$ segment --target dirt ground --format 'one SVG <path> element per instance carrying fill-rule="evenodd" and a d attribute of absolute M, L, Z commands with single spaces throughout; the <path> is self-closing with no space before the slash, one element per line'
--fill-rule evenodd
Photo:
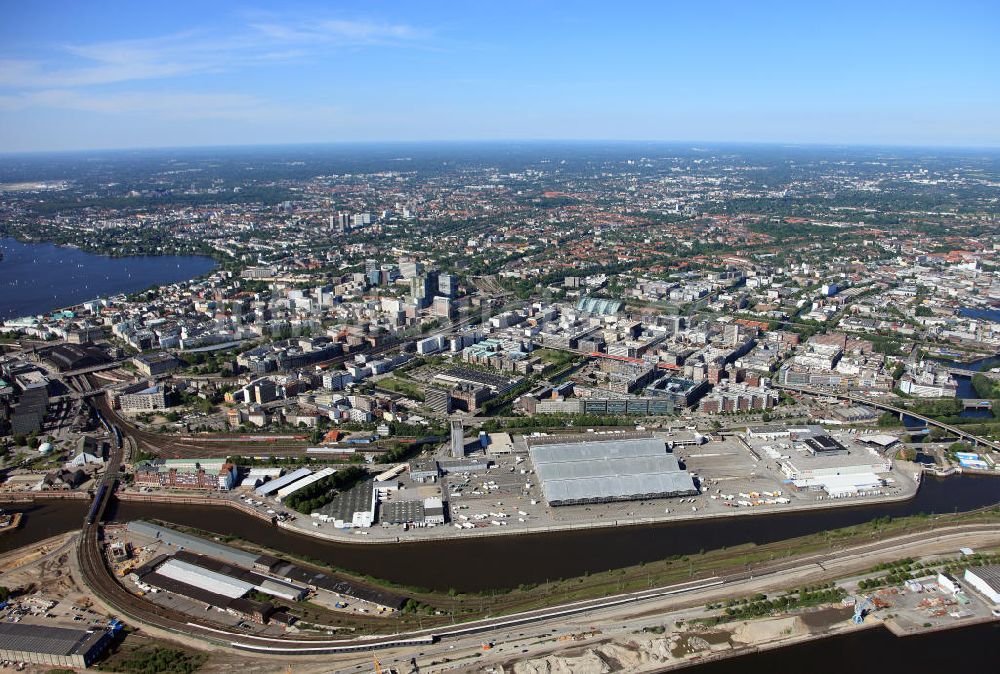
<path fill-rule="evenodd" d="M 79 585 L 68 570 L 73 561 L 75 550 L 76 534 L 69 533 L 42 541 L 36 544 L 10 552 L 0 557 L 0 584 L 12 590 L 18 589 L 41 593 L 46 597 L 89 609 L 92 605 L 89 591 Z"/>
<path fill-rule="evenodd" d="M 525 660 L 505 663 L 502 668 L 503 674 L 610 674 L 616 672 L 653 672 L 711 654 L 734 653 L 749 647 L 807 638 L 828 633 L 846 625 L 849 615 L 854 610 L 837 607 L 826 607 L 791 615 L 736 622 L 712 628 L 702 628 L 692 625 L 680 630 L 667 630 L 664 634 L 634 633 L 625 638 L 610 639 Z"/>

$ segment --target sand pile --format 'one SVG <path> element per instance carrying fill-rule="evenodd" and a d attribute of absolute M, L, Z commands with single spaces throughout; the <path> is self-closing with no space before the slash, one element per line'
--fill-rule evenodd
<path fill-rule="evenodd" d="M 745 644 L 754 644 L 772 641 L 809 634 L 808 628 L 798 616 L 757 620 L 741 623 L 735 630 L 732 637 L 733 641 Z"/>
<path fill-rule="evenodd" d="M 631 672 L 654 668 L 672 659 L 669 640 L 663 637 L 638 637 L 623 644 L 608 643 L 585 650 L 575 655 L 559 656 L 553 655 L 517 663 L 509 670 L 514 674 L 603 674 L 613 672 Z"/>
<path fill-rule="evenodd" d="M 511 670 L 514 674 L 605 674 L 615 671 L 612 667 L 599 656 L 595 649 L 588 649 L 579 655 L 571 657 L 549 656 L 516 663 Z"/>

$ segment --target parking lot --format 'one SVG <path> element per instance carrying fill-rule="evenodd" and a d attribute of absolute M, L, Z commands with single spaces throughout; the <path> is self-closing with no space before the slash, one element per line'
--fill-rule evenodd
<path fill-rule="evenodd" d="M 493 464 L 490 468 L 474 472 L 453 474 L 443 477 L 445 494 L 450 503 L 452 523 L 468 529 L 495 526 L 529 526 L 532 521 L 542 518 L 546 507 L 530 461 L 523 454 L 492 457 Z"/>

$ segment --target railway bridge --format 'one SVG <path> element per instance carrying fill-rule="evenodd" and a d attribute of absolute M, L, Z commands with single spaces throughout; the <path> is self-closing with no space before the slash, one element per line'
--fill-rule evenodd
<path fill-rule="evenodd" d="M 906 415 L 922 421 L 929 426 L 940 428 L 962 439 L 970 442 L 975 446 L 983 445 L 996 451 L 1000 451 L 1000 443 L 980 437 L 966 431 L 961 428 L 886 402 L 854 394 L 775 383 L 772 385 L 778 389 L 809 395 L 830 397 L 872 407 L 899 415 L 901 419 Z"/>

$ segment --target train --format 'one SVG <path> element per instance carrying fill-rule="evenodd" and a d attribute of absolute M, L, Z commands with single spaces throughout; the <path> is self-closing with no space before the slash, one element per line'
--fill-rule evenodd
<path fill-rule="evenodd" d="M 97 491 L 94 499 L 91 505 L 86 518 L 86 523 L 90 525 L 94 524 L 107 490 L 107 484 L 101 484 Z"/>
<path fill-rule="evenodd" d="M 93 410 L 95 415 L 100 423 L 105 429 L 109 434 L 111 431 L 111 427 L 104 416 L 98 408 L 94 407 Z"/>

